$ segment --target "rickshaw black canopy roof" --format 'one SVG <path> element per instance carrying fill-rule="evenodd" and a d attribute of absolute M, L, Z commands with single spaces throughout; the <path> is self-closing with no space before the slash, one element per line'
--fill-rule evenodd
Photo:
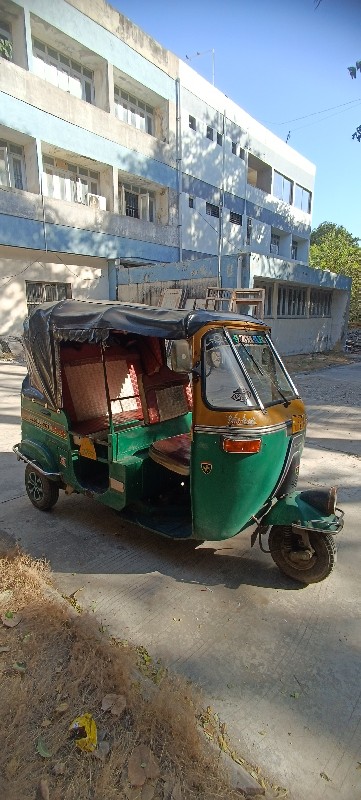
<path fill-rule="evenodd" d="M 227 322 L 251 321 L 264 325 L 262 321 L 248 316 L 218 311 L 198 310 L 194 311 L 169 309 L 111 301 L 87 301 L 65 300 L 59 302 L 42 304 L 36 307 L 24 324 L 24 343 L 28 362 L 30 383 L 26 381 L 23 390 L 30 395 L 32 386 L 52 407 L 57 407 L 60 403 L 61 386 L 59 377 L 58 346 L 61 341 L 88 342 L 98 343 L 106 341 L 112 332 L 116 331 L 167 339 L 184 339 L 192 337 L 203 325 L 221 320 Z"/>
<path fill-rule="evenodd" d="M 250 317 L 237 314 L 204 310 L 189 311 L 168 309 L 120 302 L 63 300 L 59 302 L 40 305 L 31 313 L 28 324 L 31 339 L 41 334 L 51 336 L 58 340 L 87 341 L 103 341 L 107 339 L 111 331 L 122 331 L 147 336 L 170 339 L 189 338 L 204 325 L 216 320 L 235 321 L 250 321 Z"/>

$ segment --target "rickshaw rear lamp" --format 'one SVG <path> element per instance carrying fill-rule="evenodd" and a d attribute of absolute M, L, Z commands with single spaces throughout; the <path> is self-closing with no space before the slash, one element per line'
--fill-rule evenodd
<path fill-rule="evenodd" d="M 261 445 L 261 439 L 245 439 L 243 440 L 231 438 L 223 438 L 222 445 L 224 451 L 231 453 L 258 453 L 260 449 Z"/>

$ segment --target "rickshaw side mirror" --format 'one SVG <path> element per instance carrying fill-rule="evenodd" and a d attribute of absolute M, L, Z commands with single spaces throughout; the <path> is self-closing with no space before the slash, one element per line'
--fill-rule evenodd
<path fill-rule="evenodd" d="M 190 343 L 186 340 L 174 340 L 171 342 L 170 357 L 171 369 L 176 372 L 181 373 L 189 373 L 192 369 L 192 356 Z"/>

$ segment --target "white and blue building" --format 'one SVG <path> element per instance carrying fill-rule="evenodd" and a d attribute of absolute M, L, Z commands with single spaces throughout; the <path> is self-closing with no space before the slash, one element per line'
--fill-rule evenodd
<path fill-rule="evenodd" d="M 41 301 L 72 296 L 78 299 L 114 299 L 158 303 L 164 288 L 184 288 L 184 296 L 201 301 L 208 286 L 220 284 L 225 288 L 265 287 L 266 293 L 266 319 L 272 325 L 273 337 L 283 353 L 330 349 L 341 343 L 347 321 L 350 281 L 345 277 L 307 267 L 315 173 L 314 166 L 254 119 L 186 64 L 106 3 L 81 0 L 0 0 L 0 338 L 19 335 L 26 312 Z"/>

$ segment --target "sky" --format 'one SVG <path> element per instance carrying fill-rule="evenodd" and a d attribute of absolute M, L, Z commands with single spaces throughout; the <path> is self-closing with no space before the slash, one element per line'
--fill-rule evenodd
<path fill-rule="evenodd" d="M 137 0 L 110 0 L 110 4 L 158 41 L 161 45 L 189 63 L 199 73 L 212 83 L 213 49 L 215 86 L 256 119 L 285 141 L 290 131 L 289 145 L 316 165 L 316 177 L 312 218 L 313 229 L 325 220 L 342 225 L 354 236 L 361 239 L 361 142 L 352 139 L 352 134 L 361 122 L 361 71 L 353 81 L 346 68 L 361 60 L 361 0 L 233 0 Z"/>

